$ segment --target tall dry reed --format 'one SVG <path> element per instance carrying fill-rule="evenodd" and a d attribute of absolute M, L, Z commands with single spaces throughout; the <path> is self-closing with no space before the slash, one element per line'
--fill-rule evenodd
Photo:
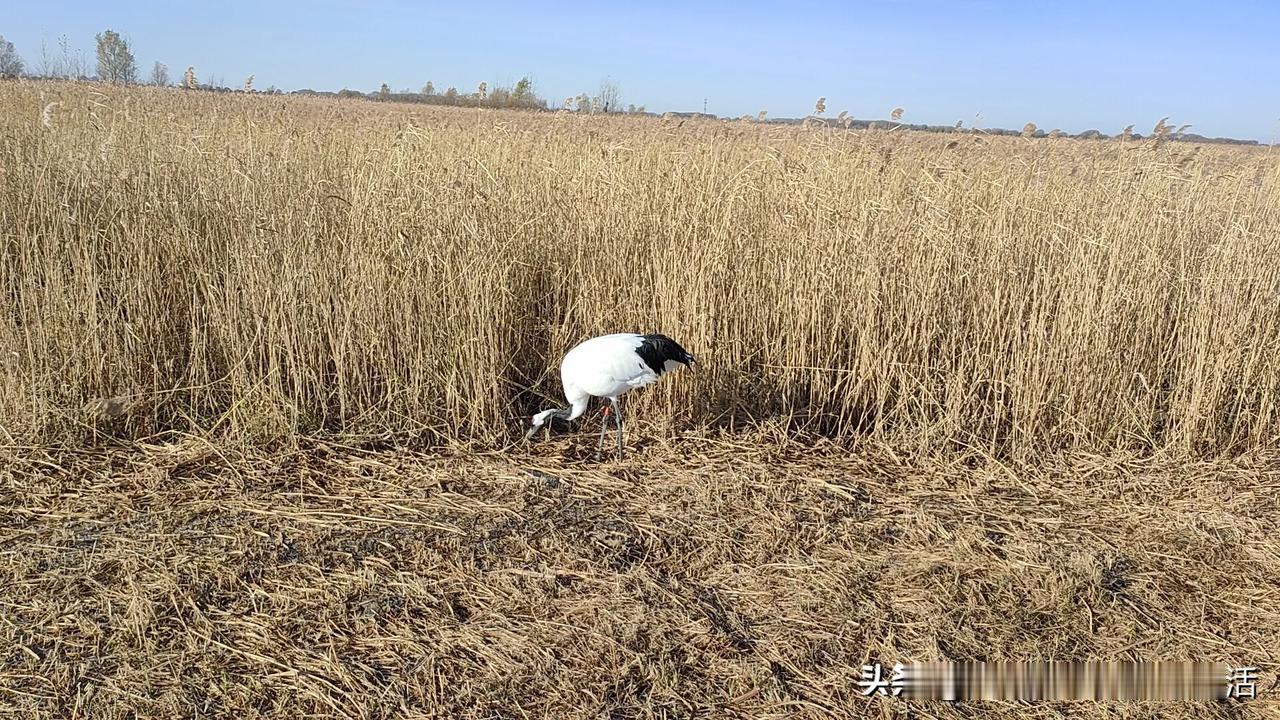
<path fill-rule="evenodd" d="M 758 426 L 839 437 L 867 436 L 926 452 L 967 446 L 1020 455 L 1068 449 L 1232 453 L 1275 443 L 1280 433 L 1280 174 L 1276 157 L 1262 150 L 1121 142 L 1047 141 L 747 124 L 445 109 L 325 100 L 4 82 L 0 97 L 0 444 L 79 442 L 99 434 L 142 438 L 168 429 L 256 441 L 324 430 L 500 443 L 516 434 L 521 417 L 559 395 L 554 363 L 571 344 L 596 333 L 633 330 L 669 332 L 701 357 L 705 367 L 631 398 L 631 418 L 657 422 L 654 431 Z"/>

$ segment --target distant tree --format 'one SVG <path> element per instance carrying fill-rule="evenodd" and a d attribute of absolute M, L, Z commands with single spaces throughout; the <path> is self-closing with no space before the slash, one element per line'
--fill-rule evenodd
<path fill-rule="evenodd" d="M 621 108 L 621 93 L 618 84 L 607 78 L 601 82 L 598 98 L 593 109 L 597 112 L 603 112 L 608 113 L 615 112 L 619 112 Z"/>
<path fill-rule="evenodd" d="M 17 77 L 23 74 L 24 70 L 24 63 L 17 53 L 14 45 L 0 36 L 0 77 Z"/>
<path fill-rule="evenodd" d="M 451 86 L 446 91 L 444 95 L 447 101 L 451 102 L 455 102 L 458 97 L 458 92 L 456 88 Z"/>
<path fill-rule="evenodd" d="M 511 99 L 513 104 L 520 105 L 529 102 L 534 94 L 532 82 L 528 76 L 524 76 L 518 81 L 511 92 Z"/>
<path fill-rule="evenodd" d="M 337 96 L 340 98 L 357 98 L 364 97 L 364 95 L 358 91 L 344 88 L 338 92 Z"/>
<path fill-rule="evenodd" d="M 435 89 L 433 83 L 429 80 L 423 87 L 420 94 L 427 96 L 435 96 Z"/>
<path fill-rule="evenodd" d="M 157 60 L 153 65 L 150 78 L 150 85 L 162 87 L 170 85 L 170 80 L 167 66 Z"/>
<path fill-rule="evenodd" d="M 137 67 L 127 41 L 114 31 L 109 29 L 96 36 L 97 46 L 97 74 L 100 81 L 113 83 L 135 83 L 137 78 Z"/>
<path fill-rule="evenodd" d="M 390 86 L 386 83 L 382 83 L 378 92 L 378 97 L 380 100 L 384 100 L 388 99 L 391 93 Z"/>
<path fill-rule="evenodd" d="M 72 48 L 66 35 L 62 35 L 58 39 L 59 56 L 53 56 L 43 39 L 41 45 L 41 57 L 37 74 L 43 77 L 58 78 L 82 78 L 87 74 L 86 65 L 82 55 Z"/>

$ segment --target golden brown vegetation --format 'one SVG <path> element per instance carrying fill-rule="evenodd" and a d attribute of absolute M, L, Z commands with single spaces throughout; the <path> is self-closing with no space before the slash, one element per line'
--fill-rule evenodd
<path fill-rule="evenodd" d="M 661 119 L 518 113 L 132 88 L 0 82 L 0 715 L 47 717 L 759 717 L 888 716 L 1265 717 L 1276 704 L 909 706 L 862 698 L 853 684 L 864 660 L 1208 660 L 1262 666 L 1261 692 L 1275 687 L 1280 625 L 1280 483 L 1274 451 L 1280 428 L 1280 161 L 1266 151 L 1168 142 L 1101 142 Z M 706 366 L 629 398 L 629 417 L 649 422 L 625 463 L 581 464 L 590 444 L 565 437 L 524 452 L 481 453 L 518 435 L 531 409 L 559 395 L 555 360 L 580 338 L 616 330 L 659 330 L 677 336 Z M 417 454 L 390 446 L 424 440 L 469 441 L 471 450 Z M 109 451 L 83 447 L 106 437 L 132 441 Z"/>
<path fill-rule="evenodd" d="M 0 85 L 0 290 L 6 303 L 0 318 L 0 426 L 10 444 L 78 440 L 93 432 L 139 437 L 171 429 L 261 440 L 326 429 L 364 435 L 396 433 L 502 442 L 542 396 L 558 396 L 554 362 L 574 341 L 605 330 L 658 330 L 672 334 L 706 360 L 706 370 L 635 400 L 649 416 L 689 429 L 769 424 L 834 437 L 864 436 L 926 451 L 973 445 L 1002 455 L 1059 449 L 1164 449 L 1193 454 L 1241 451 L 1274 443 L 1280 430 L 1280 162 L 1266 151 L 1160 142 L 1082 142 L 793 128 L 710 121 L 577 117 L 30 83 Z M 106 422 L 86 406 L 119 397 L 128 411 Z"/>
<path fill-rule="evenodd" d="M 296 451 L 243 455 L 190 440 L 117 453 L 31 458 L 0 469 L 0 506 L 6 514 L 0 566 L 0 712 L 26 717 L 659 718 L 734 717 L 1262 718 L 1273 717 L 1280 628 L 1280 481 L 1273 461 L 1192 462 L 1173 471 L 1130 461 L 1047 462 L 1033 468 L 900 459 L 891 455 L 777 452 L 762 444 L 692 441 L 605 467 L 547 456 L 373 454 L 305 442 Z M 862 697 L 856 684 L 862 663 L 934 660 L 1196 660 L 1261 667 L 1260 699 L 1247 703 L 1089 703 L 949 705 Z"/>

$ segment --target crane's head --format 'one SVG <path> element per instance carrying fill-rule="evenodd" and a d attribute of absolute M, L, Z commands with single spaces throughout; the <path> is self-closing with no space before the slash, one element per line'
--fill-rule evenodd
<path fill-rule="evenodd" d="M 526 440 L 530 440 L 544 425 L 556 417 L 566 416 L 568 414 L 558 409 L 552 408 L 535 414 L 532 418 L 532 423 L 530 428 L 525 435 Z"/>

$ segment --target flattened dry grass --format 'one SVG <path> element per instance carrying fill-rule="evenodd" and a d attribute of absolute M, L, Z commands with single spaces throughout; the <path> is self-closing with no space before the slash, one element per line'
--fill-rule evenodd
<path fill-rule="evenodd" d="M 904 709 L 918 717 L 1274 717 L 1280 638 L 1280 473 L 1273 458 L 1181 465 L 1085 458 L 1020 468 L 971 457 L 948 463 L 914 463 L 884 451 L 844 452 L 707 441 L 640 451 L 625 463 L 588 466 L 574 458 L 567 442 L 541 446 L 537 454 L 429 455 L 325 446 L 240 455 L 196 441 L 131 451 L 13 457 L 0 474 L 0 648 L 0 709 L 44 717 L 222 716 L 431 717 L 898 717 Z M 1198 659 L 1262 666 L 1262 700 L 1242 705 L 1056 704 L 959 706 L 862 698 L 854 685 L 861 665 L 872 658 L 887 662 L 936 659 Z"/>

